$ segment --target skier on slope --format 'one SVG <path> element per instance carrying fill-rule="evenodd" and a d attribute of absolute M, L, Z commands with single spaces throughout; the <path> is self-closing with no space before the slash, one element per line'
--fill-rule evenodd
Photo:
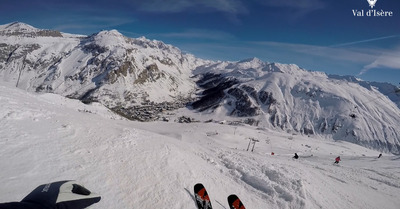
<path fill-rule="evenodd" d="M 88 190 L 74 181 L 58 181 L 60 182 L 55 182 L 38 186 L 38 187 L 29 194 L 20 202 L 0 203 L 0 209 L 67 209 L 82 209 L 100 201 L 101 197 L 99 195 L 92 193 Z"/>
<path fill-rule="evenodd" d="M 336 158 L 334 163 L 337 164 L 338 164 L 341 159 L 340 160 L 340 156 L 336 157 Z"/>
<path fill-rule="evenodd" d="M 299 157 L 296 152 L 293 158 L 296 159 L 300 158 Z"/>

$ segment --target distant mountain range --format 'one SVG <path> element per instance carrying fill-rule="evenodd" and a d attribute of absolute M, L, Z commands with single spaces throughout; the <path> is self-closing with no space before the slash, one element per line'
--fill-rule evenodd
<path fill-rule="evenodd" d="M 352 76 L 329 75 L 319 72 L 308 71 L 292 64 L 267 63 L 255 58 L 234 62 L 215 61 L 203 60 L 182 52 L 177 48 L 159 41 L 143 38 L 127 38 L 115 30 L 103 31 L 89 36 L 75 35 L 49 30 L 38 29 L 23 23 L 16 22 L 0 26 L 0 80 L 15 82 L 17 87 L 31 91 L 54 93 L 88 102 L 97 101 L 130 119 L 145 121 L 158 119 L 166 112 L 184 107 L 203 114 L 213 114 L 219 117 L 234 118 L 245 123 L 258 126 L 278 129 L 295 134 L 314 135 L 353 142 L 368 147 L 400 155 L 400 90 L 393 84 L 362 81 Z"/>

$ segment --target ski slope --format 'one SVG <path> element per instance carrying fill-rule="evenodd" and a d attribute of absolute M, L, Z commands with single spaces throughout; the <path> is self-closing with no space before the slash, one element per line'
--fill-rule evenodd
<path fill-rule="evenodd" d="M 124 120 L 99 104 L 88 105 L 53 94 L 36 94 L 17 89 L 12 84 L 0 82 L 0 183 L 3 187 L 0 191 L 0 202 L 19 201 L 38 185 L 58 180 L 73 179 L 102 196 L 102 200 L 91 207 L 95 209 L 172 208 L 190 209 L 195 207 L 193 192 L 193 186 L 200 181 L 207 189 L 215 209 L 229 209 L 226 198 L 232 193 L 238 194 L 247 209 L 292 208 L 327 208 L 331 209 L 356 208 L 398 209 L 400 204 L 400 157 L 384 153 L 382 158 L 376 159 L 379 153 L 360 146 L 344 142 L 298 136 L 267 129 L 263 130 L 248 126 L 232 126 L 216 123 L 199 123 L 181 124 L 173 122 L 163 122 L 141 123 Z M 260 141 L 255 144 L 254 152 L 246 151 L 250 136 Z M 343 159 L 338 166 L 332 164 L 338 154 Z M 295 151 L 301 157 L 297 160 L 291 159 Z M 196 119 L 203 121 L 200 114 Z"/>

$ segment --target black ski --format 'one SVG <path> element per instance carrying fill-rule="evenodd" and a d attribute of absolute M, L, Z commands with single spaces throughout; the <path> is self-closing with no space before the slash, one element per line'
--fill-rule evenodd
<path fill-rule="evenodd" d="M 245 207 L 239 198 L 234 194 L 233 194 L 228 197 L 228 202 L 230 209 L 245 209 Z"/>
<path fill-rule="evenodd" d="M 194 191 L 195 199 L 198 209 L 212 209 L 212 206 L 207 192 L 204 186 L 200 183 L 199 183 L 194 186 Z"/>

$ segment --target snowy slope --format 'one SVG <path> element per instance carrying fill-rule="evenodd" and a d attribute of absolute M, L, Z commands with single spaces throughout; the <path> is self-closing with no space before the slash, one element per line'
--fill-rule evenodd
<path fill-rule="evenodd" d="M 212 123 L 199 123 L 183 124 L 161 122 L 141 123 L 124 120 L 113 114 L 101 105 L 94 103 L 88 105 L 53 94 L 42 94 L 30 93 L 15 88 L 12 84 L 0 82 L 0 146 L 1 160 L 0 183 L 3 187 L 0 191 L 0 202 L 19 201 L 39 184 L 66 179 L 75 179 L 102 196 L 102 200 L 91 208 L 102 209 L 139 208 L 195 208 L 192 191 L 195 183 L 202 182 L 208 190 L 214 208 L 219 209 L 228 208 L 226 199 L 229 194 L 235 193 L 240 197 L 248 209 L 273 208 L 328 208 L 332 209 L 353 208 L 371 208 L 396 209 L 400 203 L 400 176 L 399 157 L 385 154 L 383 158 L 377 159 L 379 153 L 347 142 L 334 142 L 330 140 L 287 134 L 249 126 L 231 126 Z M 248 136 L 260 140 L 255 146 L 254 152 L 245 151 L 249 142 Z M 341 155 L 342 161 L 338 167 L 331 164 L 337 155 Z M 300 159 L 294 161 L 291 157 L 295 151 L 300 155 Z M 274 156 L 269 154 L 275 152 Z"/>

